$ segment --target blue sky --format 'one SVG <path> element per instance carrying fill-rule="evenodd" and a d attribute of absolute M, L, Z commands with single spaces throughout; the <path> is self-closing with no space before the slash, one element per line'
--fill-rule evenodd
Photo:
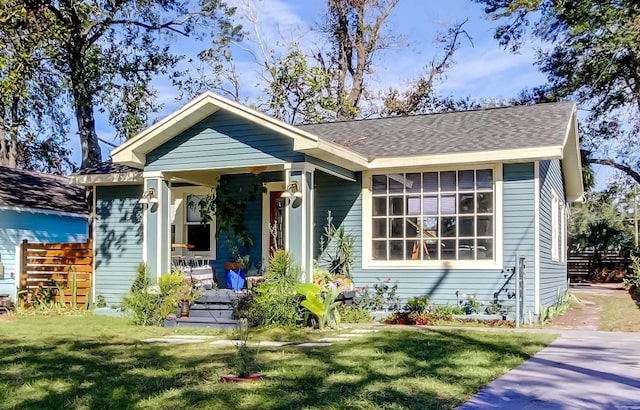
<path fill-rule="evenodd" d="M 377 55 L 375 62 L 375 72 L 368 82 L 371 89 L 382 90 L 392 86 L 402 89 L 423 72 L 424 68 L 438 53 L 434 41 L 438 34 L 454 23 L 468 19 L 465 27 L 473 42 L 463 40 L 454 59 L 455 63 L 437 89 L 441 94 L 480 99 L 506 99 L 516 96 L 522 89 L 542 84 L 546 80 L 534 65 L 536 44 L 527 43 L 519 54 L 513 54 L 501 48 L 493 37 L 493 32 L 498 23 L 485 18 L 480 5 L 469 0 L 449 0 L 445 2 L 430 0 L 401 0 L 390 16 L 388 27 L 393 35 L 403 36 L 403 42 Z M 261 37 L 270 50 L 281 50 L 281 44 L 296 41 L 301 43 L 302 48 L 321 46 L 319 34 L 313 29 L 321 18 L 325 5 L 325 0 L 227 0 L 239 6 L 238 15 L 243 17 L 253 11 L 258 21 L 257 27 Z M 259 71 L 249 54 L 238 49 L 234 54 L 242 78 L 242 94 L 249 100 L 255 100 L 258 94 Z M 159 93 L 164 108 L 156 115 L 158 119 L 179 108 L 184 102 L 176 101 L 177 92 L 164 79 L 159 79 L 153 84 Z M 192 57 L 206 45 L 187 38 L 178 38 L 173 46 L 174 50 L 180 50 Z M 113 142 L 113 132 L 104 117 L 97 117 L 97 128 L 99 136 Z M 75 135 L 72 140 L 74 148 L 74 160 L 79 161 L 79 148 Z M 256 43 L 250 41 L 240 47 L 257 51 Z M 103 145 L 103 158 L 107 159 L 110 148 Z M 246 21 L 242 23 L 248 31 L 252 31 L 252 24 Z"/>

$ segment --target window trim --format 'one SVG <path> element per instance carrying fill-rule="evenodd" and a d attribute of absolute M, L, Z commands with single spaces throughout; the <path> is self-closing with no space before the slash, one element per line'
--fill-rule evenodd
<path fill-rule="evenodd" d="M 191 195 L 206 195 L 211 192 L 211 188 L 202 186 L 188 186 L 184 187 L 171 187 L 171 203 L 170 226 L 175 225 L 175 243 L 186 243 L 187 231 L 187 198 Z M 215 225 L 215 217 L 210 223 L 210 232 L 211 238 L 209 251 L 195 251 L 183 256 L 196 256 L 211 260 L 215 260 L 217 256 L 216 254 L 217 246 L 215 235 L 216 223 Z M 174 250 L 171 254 L 176 254 Z"/>
<path fill-rule="evenodd" d="M 488 269 L 503 269 L 503 171 L 502 164 L 466 164 L 462 166 L 446 166 L 411 168 L 389 168 L 363 171 L 361 196 L 362 194 L 362 269 L 386 269 L 390 268 L 397 269 L 467 269 L 471 270 Z M 492 169 L 494 180 L 494 259 L 486 260 L 402 260 L 380 261 L 372 259 L 372 222 L 373 217 L 372 198 L 372 176 L 380 174 L 448 171 L 463 171 L 475 169 Z"/>

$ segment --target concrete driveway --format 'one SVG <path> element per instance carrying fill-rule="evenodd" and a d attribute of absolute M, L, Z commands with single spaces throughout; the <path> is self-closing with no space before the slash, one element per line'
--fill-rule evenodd
<path fill-rule="evenodd" d="M 640 334 L 570 330 L 562 332 L 562 336 L 525 363 L 496 380 L 484 388 L 459 409 L 465 410 L 478 409 L 629 409 L 640 410 Z"/>

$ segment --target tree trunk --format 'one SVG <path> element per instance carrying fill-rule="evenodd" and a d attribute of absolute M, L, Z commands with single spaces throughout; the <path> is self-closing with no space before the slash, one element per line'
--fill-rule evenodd
<path fill-rule="evenodd" d="M 81 169 L 94 166 L 101 162 L 101 151 L 95 127 L 95 122 L 93 108 L 93 96 L 88 84 L 88 79 L 84 69 L 81 55 L 79 52 L 70 62 L 72 76 L 71 81 L 72 93 L 74 101 L 74 108 L 76 117 L 82 152 L 82 156 Z"/>

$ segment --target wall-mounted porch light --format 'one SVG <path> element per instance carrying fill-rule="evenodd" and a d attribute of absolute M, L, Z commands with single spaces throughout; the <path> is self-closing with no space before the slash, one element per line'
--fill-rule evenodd
<path fill-rule="evenodd" d="M 299 188 L 297 180 L 290 183 L 290 184 L 287 188 L 280 196 L 283 198 L 292 198 L 293 196 L 294 200 L 299 197 L 301 199 L 303 195 Z"/>
<path fill-rule="evenodd" d="M 149 188 L 148 190 L 144 191 L 138 202 L 140 204 L 145 205 L 152 204 L 150 205 L 156 204 L 158 203 L 158 199 L 154 188 Z"/>
<path fill-rule="evenodd" d="M 290 203 L 293 208 L 298 208 L 301 204 L 303 195 L 300 189 L 297 181 L 292 181 L 289 185 L 285 191 L 279 197 L 284 198 L 288 201 L 286 202 L 292 201 Z"/>

